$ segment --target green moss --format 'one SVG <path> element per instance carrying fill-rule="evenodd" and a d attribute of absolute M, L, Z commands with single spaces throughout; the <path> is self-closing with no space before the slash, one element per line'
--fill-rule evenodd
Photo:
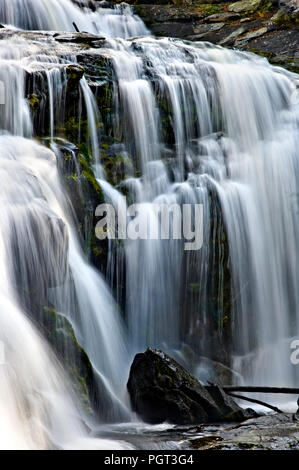
<path fill-rule="evenodd" d="M 84 157 L 85 156 L 80 155 L 79 158 L 80 165 L 83 170 L 82 171 L 82 176 L 88 181 L 92 188 L 95 192 L 97 196 L 98 197 L 102 200 L 104 200 L 104 197 L 101 189 L 95 177 L 92 169 L 89 162 L 88 163 Z"/>
<path fill-rule="evenodd" d="M 35 94 L 31 94 L 27 96 L 27 100 L 32 111 L 35 111 L 39 109 L 40 101 L 37 95 Z"/>
<path fill-rule="evenodd" d="M 221 6 L 213 4 L 203 4 L 199 6 L 196 11 L 197 12 L 201 15 L 208 16 L 221 12 L 223 9 Z"/>

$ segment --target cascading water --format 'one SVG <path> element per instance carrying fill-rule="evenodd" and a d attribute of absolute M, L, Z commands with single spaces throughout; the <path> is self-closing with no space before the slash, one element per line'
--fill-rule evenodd
<path fill-rule="evenodd" d="M 77 406 L 68 381 L 54 356 L 28 317 L 48 305 L 70 321 L 78 341 L 89 357 L 100 393 L 100 413 L 102 419 L 120 422 L 131 418 L 124 386 L 133 354 L 149 346 L 162 348 L 179 358 L 202 377 L 198 355 L 218 359 L 221 354 L 247 384 L 292 385 L 298 382 L 298 374 L 290 362 L 290 341 L 298 332 L 299 322 L 297 249 L 299 242 L 298 215 L 291 204 L 297 195 L 298 167 L 297 161 L 299 114 L 297 96 L 298 76 L 269 65 L 267 61 L 251 54 L 228 50 L 208 44 L 155 38 L 114 39 L 148 35 L 147 29 L 129 7 L 90 9 L 90 2 L 0 0 L 0 21 L 16 28 L 73 31 L 75 23 L 79 29 L 111 39 L 99 39 L 100 47 L 88 46 L 88 55 L 110 61 L 113 77 L 113 123 L 109 137 L 121 142 L 130 168 L 116 188 L 111 185 L 101 156 L 101 113 L 91 86 L 101 86 L 100 78 L 93 83 L 83 70 L 79 88 L 88 123 L 88 154 L 92 156 L 92 170 L 107 203 L 112 202 L 124 214 L 128 203 L 140 203 L 140 217 L 159 229 L 160 222 L 153 204 L 203 204 L 203 246 L 199 251 L 185 252 L 182 240 L 126 240 L 122 245 L 109 243 L 108 268 L 110 279 L 126 279 L 123 319 L 103 277 L 86 261 L 78 239 L 72 215 L 72 206 L 60 179 L 57 166 L 63 158 L 55 136 L 64 116 L 69 67 L 77 67 L 77 58 L 83 46 L 59 43 L 59 37 L 50 32 L 39 36 L 9 28 L 0 31 L 8 38 L 0 40 L 0 79 L 4 87 L 4 102 L 0 119 L 0 163 L 2 224 L 0 232 L 1 262 L 1 337 L 8 355 L 0 373 L 1 447 L 6 448 L 64 448 L 125 446 L 120 444 L 88 438 L 82 421 L 87 419 Z M 48 137 L 51 150 L 33 140 L 36 131 L 32 114 L 25 92 L 30 81 L 32 95 L 42 83 L 46 103 L 40 126 Z M 191 347 L 196 353 L 192 364 L 187 362 Z M 228 320 L 233 329 L 226 332 Z"/>
<path fill-rule="evenodd" d="M 74 22 L 80 31 L 85 31 L 107 37 L 132 37 L 149 34 L 149 33 L 143 22 L 133 12 L 130 6 L 124 3 L 120 4 L 113 9 L 109 8 L 100 8 L 96 6 L 92 9 L 89 0 L 80 0 L 80 2 L 69 0 L 40 0 L 37 2 L 34 0 L 1 0 L 0 5 L 0 19 L 1 23 L 23 29 L 34 30 L 75 31 Z"/>
<path fill-rule="evenodd" d="M 82 421 L 84 417 L 75 405 L 75 398 L 70 392 L 70 387 L 54 356 L 35 330 L 33 326 L 19 306 L 19 289 L 34 283 L 42 298 L 45 283 L 51 286 L 61 283 L 61 276 L 66 268 L 63 247 L 67 242 L 62 220 L 57 216 L 59 209 L 63 212 L 53 192 L 59 189 L 55 157 L 52 152 L 29 140 L 19 137 L 3 135 L 0 139 L 1 185 L 1 206 L 2 210 L 1 239 L 1 340 L 5 347 L 5 363 L 1 365 L 0 405 L 2 414 L 1 427 L 1 448 L 47 448 L 51 447 L 74 448 L 115 448 L 115 444 L 88 438 Z M 74 247 L 73 263 L 82 270 L 84 262 Z M 97 279 L 97 275 L 90 274 L 91 268 L 85 268 L 89 270 L 89 280 Z M 98 289 L 103 293 L 100 284 Z M 70 246 L 74 243 L 70 238 Z"/>
<path fill-rule="evenodd" d="M 123 448 L 127 445 L 87 438 L 86 428 L 80 420 L 86 419 L 76 405 L 67 379 L 59 369 L 57 361 L 40 338 L 18 303 L 23 303 L 27 311 L 34 307 L 37 293 L 38 303 L 47 305 L 48 301 L 70 319 L 81 343 L 87 351 L 102 392 L 102 400 L 110 401 L 110 420 L 128 415 L 123 385 L 129 363 L 125 342 L 125 335 L 113 300 L 101 277 L 86 263 L 80 250 L 68 211 L 68 204 L 61 188 L 54 153 L 31 140 L 4 134 L 9 132 L 15 135 L 30 137 L 33 133 L 28 103 L 25 99 L 25 75 L 35 68 L 45 72 L 44 79 L 49 91 L 49 120 L 51 141 L 54 150 L 55 102 L 63 97 L 63 89 L 66 78 L 58 59 L 46 53 L 35 55 L 34 43 L 28 53 L 26 41 L 3 41 L 1 45 L 1 75 L 4 92 L 4 111 L 1 116 L 1 164 L 3 180 L 1 202 L 3 210 L 1 272 L 3 279 L 1 290 L 2 320 L 1 336 L 5 349 L 7 363 L 2 366 L 1 385 L 1 408 L 7 417 L 2 421 L 1 434 L 1 448 L 45 448 L 49 447 L 76 448 Z M 93 99 L 83 78 L 82 89 L 90 119 L 91 134 L 94 133 Z M 96 143 L 94 138 L 91 147 L 96 160 Z M 115 337 L 114 354 L 109 350 Z M 25 291 L 33 298 L 22 298 Z M 10 321 L 6 315 L 8 310 Z"/>
<path fill-rule="evenodd" d="M 273 69 L 266 61 L 247 54 L 228 51 L 216 47 L 148 38 L 133 41 L 107 41 L 118 79 L 117 112 L 126 116 L 122 130 L 124 139 L 143 170 L 142 178 L 122 183 L 130 187 L 135 202 L 143 203 L 143 215 L 152 225 L 160 223 L 152 210 L 152 204 L 158 202 L 203 203 L 205 214 L 204 246 L 200 254 L 183 255 L 181 243 L 150 240 L 128 241 L 126 245 L 127 273 L 127 311 L 133 344 L 138 351 L 150 344 L 168 349 L 178 348 L 189 335 L 195 347 L 197 343 L 205 344 L 203 329 L 208 328 L 209 316 L 221 315 L 217 322 L 221 333 L 223 320 L 223 298 L 218 300 L 219 312 L 209 297 L 209 267 L 211 253 L 218 248 L 214 243 L 211 195 L 220 205 L 228 241 L 232 296 L 231 313 L 235 319 L 233 335 L 235 347 L 233 366 L 243 377 L 245 383 L 292 385 L 299 379 L 290 362 L 290 341 L 298 330 L 299 316 L 297 294 L 298 269 L 296 259 L 298 230 L 297 215 L 292 212 L 292 198 L 297 192 L 298 106 L 296 102 L 296 76 L 281 69 Z M 187 290 L 192 274 L 192 267 L 200 280 L 196 321 L 182 311 L 184 283 Z M 165 119 L 162 115 L 165 106 L 169 109 L 174 142 L 172 165 L 165 157 L 169 148 L 161 135 Z"/>

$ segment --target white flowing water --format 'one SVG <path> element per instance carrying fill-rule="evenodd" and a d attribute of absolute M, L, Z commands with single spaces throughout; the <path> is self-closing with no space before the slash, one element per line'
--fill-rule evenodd
<path fill-rule="evenodd" d="M 211 249 L 216 250 L 209 241 L 212 237 L 209 193 L 213 191 L 220 204 L 228 238 L 232 280 L 232 294 L 231 315 L 233 322 L 234 357 L 233 366 L 243 377 L 245 383 L 276 385 L 295 385 L 299 374 L 291 362 L 291 340 L 299 332 L 298 275 L 298 215 L 294 205 L 298 192 L 298 97 L 296 89 L 298 76 L 272 67 L 264 60 L 250 54 L 229 51 L 215 46 L 145 38 L 132 42 L 107 40 L 119 83 L 116 104 L 117 113 L 126 122 L 122 127 L 123 138 L 143 170 L 143 176 L 137 180 L 129 179 L 122 184 L 130 188 L 135 202 L 143 203 L 142 215 L 153 226 L 160 223 L 153 211 L 153 203 L 204 203 L 205 227 L 204 246 L 196 261 L 200 279 L 201 292 L 197 309 L 205 326 L 213 313 L 208 306 L 209 300 L 204 292 L 207 276 L 206 271 Z M 191 338 L 194 322 L 181 307 L 181 290 L 197 255 L 190 255 L 187 264 L 183 265 L 182 244 L 170 241 L 141 240 L 126 242 L 127 278 L 127 313 L 133 346 L 138 350 L 150 345 L 168 349 L 179 348 L 186 337 L 185 323 Z M 172 174 L 160 159 L 170 149 L 162 135 L 162 109 L 159 104 L 164 98 L 171 116 L 171 127 L 175 140 Z M 196 330 L 203 337 L 204 331 Z"/>
<path fill-rule="evenodd" d="M 0 197 L 2 213 L 1 236 L 1 309 L 0 313 L 1 331 L 1 340 L 4 347 L 4 360 L 1 366 L 0 406 L 1 410 L 0 441 L 1 448 L 47 448 L 51 447 L 72 448 L 117 448 L 118 444 L 88 438 L 83 422 L 84 416 L 75 404 L 76 398 L 70 393 L 71 388 L 58 363 L 19 305 L 17 287 L 19 278 L 24 285 L 31 283 L 32 275 L 41 296 L 45 283 L 54 286 L 63 277 L 66 236 L 64 226 L 67 222 L 59 197 L 60 189 L 55 156 L 52 152 L 30 140 L 6 135 L 0 137 L 1 192 Z M 104 343 L 105 338 L 116 338 L 115 353 L 124 354 L 120 349 L 124 336 L 120 333 L 117 339 L 119 324 L 113 325 L 113 301 L 108 293 L 103 280 L 87 266 L 80 253 L 69 225 L 68 229 L 70 248 L 70 265 L 74 274 L 76 289 L 85 312 L 93 312 L 92 306 L 84 304 L 86 283 L 94 284 L 93 296 L 88 295 L 89 303 L 96 302 L 95 316 L 89 315 L 90 328 L 89 335 L 94 332 L 100 345 Z M 106 360 L 106 367 L 116 370 L 110 353 Z M 76 272 L 84 273 L 83 280 L 76 281 Z M 19 271 L 17 280 L 14 275 L 17 262 Z M 94 354 L 88 346 L 88 352 L 91 358 Z M 109 316 L 109 321 L 105 320 L 105 315 Z M 95 363 L 99 356 L 96 352 Z M 110 332 L 104 329 L 114 328 Z"/>
<path fill-rule="evenodd" d="M 242 376 L 245 383 L 282 386 L 298 384 L 298 371 L 290 362 L 290 341 L 299 334 L 299 309 L 297 288 L 299 279 L 299 221 L 296 206 L 299 174 L 298 161 L 299 136 L 298 76 L 269 65 L 267 61 L 250 54 L 227 50 L 209 44 L 145 37 L 132 40 L 107 39 L 103 48 L 91 52 L 109 57 L 115 72 L 114 95 L 114 135 L 123 142 L 140 176 L 127 178 L 115 189 L 109 184 L 102 166 L 98 128 L 100 116 L 95 99 L 84 76 L 80 83 L 88 118 L 91 152 L 94 159 L 94 173 L 106 196 L 124 212 L 126 207 L 121 191 L 125 191 L 132 201 L 141 203 L 141 217 L 158 229 L 160 221 L 153 209 L 155 203 L 204 204 L 204 244 L 199 252 L 185 254 L 181 240 L 127 240 L 123 246 L 126 262 L 126 302 L 125 323 L 104 279 L 85 259 L 74 229 L 70 205 L 58 175 L 57 164 L 60 155 L 55 138 L 57 100 L 63 104 L 64 85 L 66 80 L 64 65 L 76 62 L 74 52 L 66 46 L 63 54 L 56 53 L 54 37 L 47 35 L 40 42 L 20 35 L 19 39 L 2 40 L 0 46 L 0 78 L 5 90 L 0 119 L 0 204 L 2 209 L 0 274 L 1 278 L 0 339 L 5 344 L 6 362 L 0 365 L 0 445 L 4 448 L 40 448 L 121 447 L 126 445 L 88 438 L 82 420 L 86 418 L 78 409 L 68 381 L 56 360 L 28 318 L 30 304 L 22 298 L 23 289 L 37 293 L 41 303 L 45 300 L 70 320 L 78 340 L 88 354 L 102 392 L 102 409 L 108 408 L 111 421 L 129 419 L 125 384 L 132 355 L 148 346 L 157 346 L 180 356 L 186 343 L 201 352 L 220 338 L 225 328 L 224 301 L 224 267 L 219 265 L 217 276 L 217 306 L 211 300 L 212 266 L 227 255 L 219 243 L 218 219 L 223 221 L 228 246 L 231 290 L 230 310 L 233 344 L 232 366 Z M 147 35 L 147 29 L 128 7 L 92 10 L 69 0 L 56 1 L 0 0 L 0 22 L 22 29 L 74 30 L 73 22 L 82 30 L 112 38 Z M 45 73 L 49 97 L 49 133 L 52 151 L 35 142 L 29 104 L 25 98 L 25 76 L 35 70 Z M 217 317 L 217 337 L 208 338 L 211 320 Z M 188 297 L 190 286 L 198 292 L 191 310 Z"/>
<path fill-rule="evenodd" d="M 23 29 L 34 30 L 75 31 L 74 22 L 80 31 L 92 33 L 108 37 L 132 37 L 150 34 L 140 18 L 133 14 L 132 8 L 124 2 L 113 9 L 109 8 L 97 8 L 93 10 L 89 7 L 90 3 L 89 0 L 80 0 L 80 2 L 69 0 L 0 0 L 0 22 L 3 24 Z"/>
<path fill-rule="evenodd" d="M 70 320 L 78 339 L 87 352 L 102 391 L 102 407 L 109 401 L 109 417 L 113 420 L 128 417 L 124 383 L 128 372 L 129 360 L 126 344 L 126 335 L 115 304 L 103 278 L 86 262 L 79 246 L 69 213 L 69 204 L 60 185 L 55 153 L 24 137 L 32 137 L 32 124 L 28 102 L 25 98 L 25 73 L 38 69 L 45 72 L 45 78 L 49 92 L 49 119 L 52 147 L 56 150 L 53 140 L 56 121 L 54 103 L 63 99 L 63 88 L 66 77 L 59 60 L 41 48 L 22 40 L 1 41 L 0 53 L 2 86 L 4 91 L 0 126 L 1 130 L 0 143 L 1 189 L 0 202 L 3 214 L 1 232 L 1 343 L 5 351 L 1 370 L 0 403 L 1 411 L 0 448 L 84 448 L 107 449 L 128 448 L 128 444 L 90 438 L 83 423 L 86 418 L 79 406 L 71 385 L 54 356 L 27 316 L 28 308 L 35 303 L 30 301 L 23 306 L 23 290 L 37 296 L 44 305 L 50 303 Z M 94 99 L 84 79 L 81 86 L 89 118 L 91 146 L 96 168 L 98 143 L 95 137 L 94 121 L 95 115 Z"/>

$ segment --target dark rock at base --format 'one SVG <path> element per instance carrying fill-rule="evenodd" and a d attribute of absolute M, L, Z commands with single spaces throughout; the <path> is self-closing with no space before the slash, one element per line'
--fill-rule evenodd
<path fill-rule="evenodd" d="M 165 421 L 176 424 L 188 424 L 218 422 L 241 422 L 248 418 L 248 414 L 237 405 L 218 385 L 213 388 L 213 393 L 209 393 L 203 385 L 174 360 L 160 350 L 154 350 L 149 348 L 145 353 L 137 354 L 133 361 L 127 386 L 130 396 L 133 409 L 147 422 L 154 424 L 160 423 Z"/>

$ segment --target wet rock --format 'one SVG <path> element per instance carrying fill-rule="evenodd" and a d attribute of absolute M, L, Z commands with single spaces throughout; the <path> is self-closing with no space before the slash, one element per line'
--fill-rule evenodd
<path fill-rule="evenodd" d="M 69 378 L 74 391 L 81 404 L 81 407 L 90 418 L 100 418 L 102 422 L 106 417 L 111 423 L 111 418 L 117 415 L 123 419 L 128 419 L 123 410 L 120 404 L 113 399 L 106 385 L 100 376 L 93 368 L 88 356 L 83 348 L 79 343 L 72 325 L 70 321 L 51 306 L 43 308 L 40 315 L 35 320 L 39 323 L 41 331 L 44 336 L 50 344 Z"/>
<path fill-rule="evenodd" d="M 220 449 L 242 449 L 263 449 L 267 450 L 298 449 L 299 445 L 299 422 L 294 422 L 292 414 L 283 413 L 285 414 L 273 414 L 251 419 L 238 426 L 227 429 L 220 430 L 219 435 L 222 439 L 220 443 L 218 442 L 215 448 Z"/>
<path fill-rule="evenodd" d="M 177 424 L 188 424 L 214 422 L 239 422 L 247 419 L 248 415 L 228 396 L 216 385 L 210 394 L 203 385 L 174 360 L 160 350 L 147 349 L 145 353 L 136 355 L 130 370 L 129 380 L 127 385 L 133 409 L 146 421 L 152 423 L 160 423 L 165 421 Z"/>
<path fill-rule="evenodd" d="M 76 339 L 74 331 L 70 322 L 64 316 L 60 314 L 54 309 L 50 307 L 44 307 L 42 314 L 39 320 L 45 337 L 53 347 L 58 357 L 63 363 L 64 367 L 70 378 L 75 391 L 85 410 L 88 414 L 92 413 L 95 389 L 93 372 L 91 364 L 87 355 Z"/>

